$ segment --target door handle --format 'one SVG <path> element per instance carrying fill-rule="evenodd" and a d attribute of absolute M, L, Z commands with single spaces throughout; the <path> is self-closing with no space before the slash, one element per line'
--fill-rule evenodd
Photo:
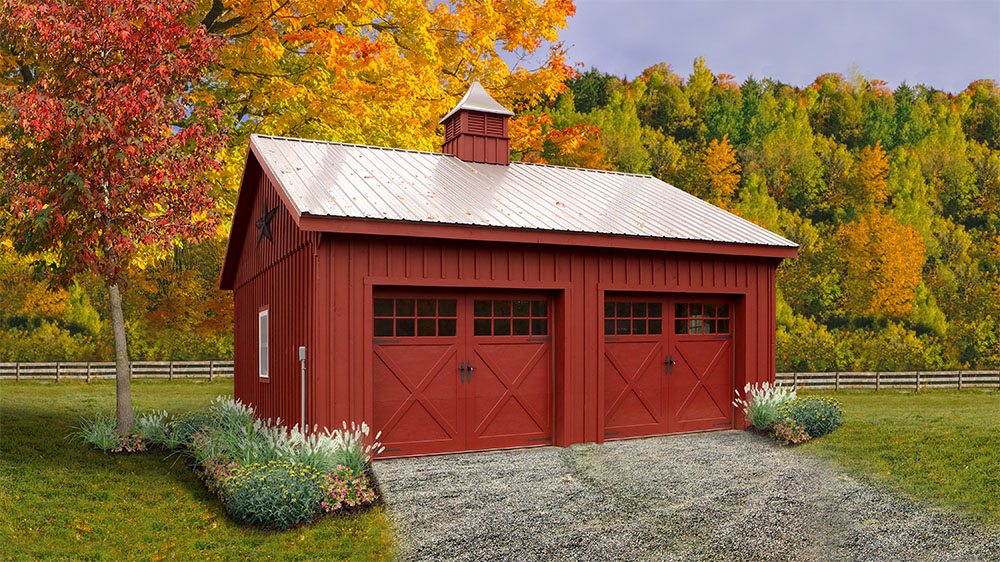
<path fill-rule="evenodd" d="M 460 372 L 460 382 L 464 383 L 465 381 L 466 362 L 464 360 L 460 362 L 459 370 Z"/>
<path fill-rule="evenodd" d="M 472 375 L 475 370 L 475 367 L 473 367 L 471 361 L 468 361 L 466 365 L 467 374 L 466 375 L 466 382 L 471 382 Z"/>
<path fill-rule="evenodd" d="M 676 361 L 671 357 L 673 356 L 668 356 L 665 360 L 666 374 L 672 374 L 672 371 L 673 367 L 676 363 Z"/>

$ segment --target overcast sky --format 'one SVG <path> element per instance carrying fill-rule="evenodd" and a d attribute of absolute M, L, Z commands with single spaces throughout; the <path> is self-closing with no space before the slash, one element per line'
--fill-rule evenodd
<path fill-rule="evenodd" d="M 943 90 L 960 91 L 976 78 L 1000 79 L 1000 0 L 576 0 L 577 12 L 560 36 L 568 47 L 571 59 L 617 75 L 633 77 L 650 65 L 664 61 L 686 77 L 696 56 L 703 55 L 713 72 L 734 74 L 740 82 L 749 75 L 773 78 L 799 86 L 810 84 L 819 73 L 840 72 L 848 76 L 854 67 L 867 77 L 887 80 L 893 88 L 904 80 L 911 84 L 923 83 Z"/>

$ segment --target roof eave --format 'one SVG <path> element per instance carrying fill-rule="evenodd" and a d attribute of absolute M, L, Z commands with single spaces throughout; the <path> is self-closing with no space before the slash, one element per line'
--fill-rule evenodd
<path fill-rule="evenodd" d="M 439 223 L 314 215 L 303 213 L 299 220 L 299 227 L 306 231 L 347 234 L 399 237 L 414 237 L 491 242 L 532 244 L 578 247 L 621 249 L 725 255 L 785 259 L 797 257 L 798 246 L 768 245 L 731 242 L 638 236 L 604 233 L 545 230 L 446 223 Z"/>

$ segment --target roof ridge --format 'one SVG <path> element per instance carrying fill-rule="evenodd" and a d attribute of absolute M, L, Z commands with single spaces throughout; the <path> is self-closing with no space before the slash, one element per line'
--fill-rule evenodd
<path fill-rule="evenodd" d="M 254 133 L 251 138 L 255 137 L 307 143 L 333 145 L 360 148 L 364 148 L 400 152 L 440 156 L 456 157 L 453 155 L 445 153 L 395 147 L 372 145 L 315 139 L 311 139 L 296 137 L 290 137 L 275 135 L 260 134 Z"/>
<path fill-rule="evenodd" d="M 264 138 L 298 142 L 331 145 L 408 153 L 458 158 L 454 155 L 446 153 L 402 148 L 324 140 L 253 133 L 251 137 Z M 650 174 L 646 174 L 589 168 L 522 161 L 511 161 L 510 165 L 519 165 L 583 171 L 632 177 L 656 178 Z M 465 162 L 469 164 L 476 164 L 473 162 Z"/>

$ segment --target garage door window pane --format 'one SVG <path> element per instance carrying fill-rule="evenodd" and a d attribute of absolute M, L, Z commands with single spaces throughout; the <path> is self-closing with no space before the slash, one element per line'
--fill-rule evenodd
<path fill-rule="evenodd" d="M 420 299 L 417 303 L 417 312 L 418 316 L 427 317 L 436 315 L 436 301 L 432 299 Z"/>
<path fill-rule="evenodd" d="M 511 319 L 495 319 L 493 325 L 493 335 L 511 335 Z"/>
<path fill-rule="evenodd" d="M 497 300 L 493 302 L 493 313 L 494 317 L 502 317 L 507 316 L 508 318 L 511 314 L 511 301 L 505 300 Z"/>
<path fill-rule="evenodd" d="M 491 319 L 476 319 L 474 322 L 474 335 L 479 336 L 488 336 L 492 334 L 491 323 Z"/>
<path fill-rule="evenodd" d="M 616 323 L 616 333 L 620 335 L 628 335 L 631 333 L 630 329 L 631 325 L 630 320 L 618 320 Z"/>
<path fill-rule="evenodd" d="M 531 316 L 531 305 L 530 301 L 523 300 L 521 301 L 513 301 L 513 317 L 527 317 Z"/>
<path fill-rule="evenodd" d="M 729 320 L 721 320 L 721 319 L 717 321 L 717 333 L 724 334 L 728 334 L 730 331 Z"/>
<path fill-rule="evenodd" d="M 638 335 L 642 335 L 646 334 L 646 320 L 633 320 L 632 325 L 632 333 Z"/>
<path fill-rule="evenodd" d="M 615 321 L 612 319 L 606 319 L 604 323 L 604 333 L 607 335 L 615 335 Z"/>
<path fill-rule="evenodd" d="M 605 317 L 609 318 L 613 318 L 615 315 L 616 307 L 616 303 L 612 302 L 605 302 Z"/>
<path fill-rule="evenodd" d="M 379 337 L 390 337 L 394 335 L 393 326 L 393 320 L 390 318 L 374 319 L 374 336 Z"/>
<path fill-rule="evenodd" d="M 410 318 L 396 318 L 396 336 L 415 336 L 414 323 L 414 319 Z"/>
<path fill-rule="evenodd" d="M 687 324 L 687 320 L 675 320 L 675 334 L 688 334 Z"/>
<path fill-rule="evenodd" d="M 475 316 L 480 317 L 488 317 L 492 315 L 492 301 L 486 300 L 475 300 L 474 303 L 474 312 Z"/>
<path fill-rule="evenodd" d="M 530 321 L 531 320 L 527 319 L 518 318 L 513 320 L 512 329 L 512 335 L 530 335 Z"/>
<path fill-rule="evenodd" d="M 438 321 L 438 336 L 456 336 L 456 320 L 452 319 L 442 319 Z"/>
<path fill-rule="evenodd" d="M 620 302 L 608 301 L 605 307 L 605 312 L 609 313 L 605 318 L 605 335 L 654 335 L 662 333 L 662 304 L 658 302 Z"/>
<path fill-rule="evenodd" d="M 649 303 L 648 308 L 648 318 L 662 318 L 662 304 L 657 302 L 653 303 Z"/>
<path fill-rule="evenodd" d="M 396 316 L 414 316 L 414 300 L 410 299 L 396 299 Z"/>
<path fill-rule="evenodd" d="M 379 317 L 389 317 L 393 316 L 393 299 L 374 299 L 374 316 Z"/>
<path fill-rule="evenodd" d="M 432 336 L 436 335 L 436 320 L 432 318 L 420 318 L 417 322 L 417 336 Z"/>
<path fill-rule="evenodd" d="M 444 317 L 455 317 L 456 315 L 457 301 L 450 299 L 443 299 L 438 301 L 438 315 Z"/>
<path fill-rule="evenodd" d="M 547 317 L 547 301 L 543 300 L 537 300 L 535 301 L 531 301 L 531 316 L 538 317 Z"/>
<path fill-rule="evenodd" d="M 626 318 L 630 316 L 631 308 L 630 303 L 624 302 L 617 304 L 617 317 L 621 318 L 626 316 Z"/>
<path fill-rule="evenodd" d="M 547 319 L 533 319 L 531 322 L 531 334 L 534 335 L 542 335 L 540 336 L 548 335 L 547 324 Z"/>
<path fill-rule="evenodd" d="M 729 304 L 699 304 L 688 303 L 675 305 L 675 334 L 730 334 L 731 320 L 729 316 L 731 310 Z M 686 311 L 687 317 L 683 315 Z"/>
<path fill-rule="evenodd" d="M 652 320 L 652 319 L 648 321 L 648 333 L 652 335 L 658 335 L 662 334 L 662 320 Z"/>

